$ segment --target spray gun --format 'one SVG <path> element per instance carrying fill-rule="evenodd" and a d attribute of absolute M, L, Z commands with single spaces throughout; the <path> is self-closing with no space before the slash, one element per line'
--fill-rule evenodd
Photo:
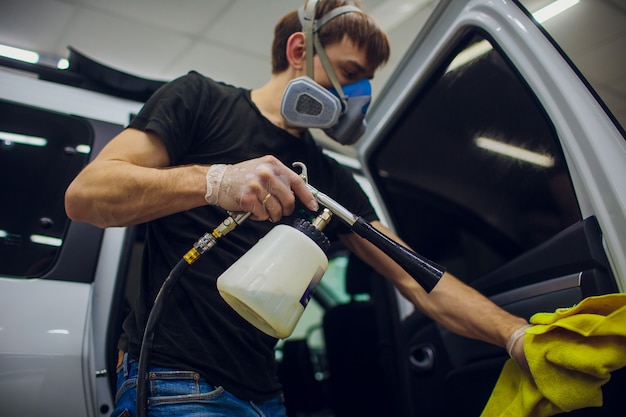
<path fill-rule="evenodd" d="M 260 330 L 273 337 L 284 338 L 291 334 L 303 312 L 313 291 L 320 281 L 328 264 L 323 245 L 305 228 L 280 225 L 273 229 L 252 248 L 218 278 L 217 287 L 224 300 L 245 319 Z M 442 267 L 391 240 L 362 218 L 356 216 L 338 203 L 309 184 L 306 166 L 300 162 L 295 162 L 293 166 L 302 169 L 301 175 L 308 188 L 320 204 L 326 207 L 321 215 L 313 221 L 310 229 L 319 233 L 330 220 L 332 213 L 348 224 L 353 231 L 383 251 L 401 266 L 429 292 L 433 289 L 445 272 Z"/>

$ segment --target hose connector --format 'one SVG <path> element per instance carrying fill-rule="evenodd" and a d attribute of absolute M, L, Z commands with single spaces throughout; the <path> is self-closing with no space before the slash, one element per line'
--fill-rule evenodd
<path fill-rule="evenodd" d="M 324 208 L 321 214 L 314 218 L 311 224 L 319 230 L 321 231 L 327 226 L 330 221 L 332 217 L 332 212 L 326 208 Z"/>
<path fill-rule="evenodd" d="M 247 219 L 251 214 L 250 212 L 244 213 L 233 213 L 229 212 L 229 216 L 224 220 L 210 233 L 205 233 L 198 241 L 194 243 L 193 248 L 188 251 L 182 258 L 190 265 L 196 261 L 200 256 L 215 246 L 218 239 L 224 236 L 233 230 L 237 226 Z"/>

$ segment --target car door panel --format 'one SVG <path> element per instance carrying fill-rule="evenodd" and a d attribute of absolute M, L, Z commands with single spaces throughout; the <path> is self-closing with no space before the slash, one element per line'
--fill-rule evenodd
<path fill-rule="evenodd" d="M 598 249 L 602 239 L 597 222 L 593 217 L 572 226 L 539 247 L 532 250 L 476 282 L 483 293 L 490 294 L 493 301 L 508 311 L 528 319 L 537 312 L 551 312 L 559 308 L 570 307 L 591 295 L 601 294 L 607 290 L 615 290 L 614 281 L 607 271 L 607 260 Z M 409 320 L 404 323 L 407 339 L 407 354 L 417 409 L 440 415 L 458 415 L 459 410 L 464 410 L 465 415 L 478 415 L 489 397 L 506 357 L 506 352 L 501 348 L 482 342 L 462 337 L 432 323 L 415 325 Z M 443 387 L 425 395 L 421 395 L 428 387 Z M 489 288 L 489 283 L 496 283 L 493 288 Z"/>
<path fill-rule="evenodd" d="M 554 285 L 559 288 L 558 282 L 550 284 L 551 279 L 573 275 L 581 275 L 578 283 L 584 296 L 588 296 L 617 291 L 615 280 L 612 274 L 608 260 L 603 248 L 603 237 L 596 218 L 592 216 L 569 227 L 542 244 L 511 261 L 484 277 L 474 281 L 472 285 L 485 294 L 489 295 L 537 283 L 540 289 L 543 285 L 548 288 Z"/>
<path fill-rule="evenodd" d="M 49 407 L 51 415 L 62 416 L 61 412 L 73 415 L 91 415 L 83 400 L 83 395 L 66 397 L 67 392 L 85 393 L 83 383 L 83 356 L 84 330 L 87 325 L 90 285 L 82 283 L 41 280 L 35 279 L 29 280 L 9 278 L 0 278 L 0 383 L 0 407 L 3 415 L 38 416 L 42 408 Z M 54 412 L 55 407 L 59 407 L 59 413 Z"/>

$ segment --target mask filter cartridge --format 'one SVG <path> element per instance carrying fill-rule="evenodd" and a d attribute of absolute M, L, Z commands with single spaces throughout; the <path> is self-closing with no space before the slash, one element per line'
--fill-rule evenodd
<path fill-rule="evenodd" d="M 342 111 L 342 107 L 339 98 L 307 76 L 303 76 L 290 81 L 283 95 L 281 106 L 281 114 L 288 124 L 295 127 L 312 128 L 319 128 L 323 129 L 328 128 L 336 124 Z"/>

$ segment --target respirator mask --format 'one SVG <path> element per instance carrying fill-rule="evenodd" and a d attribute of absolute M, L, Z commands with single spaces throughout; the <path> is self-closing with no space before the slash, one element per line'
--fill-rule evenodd
<path fill-rule="evenodd" d="M 290 126 L 306 128 L 320 128 L 329 136 L 343 145 L 353 144 L 364 134 L 366 127 L 365 115 L 371 99 L 371 85 L 367 78 L 347 85 L 341 86 L 321 43 L 317 33 L 322 26 L 334 18 L 342 14 L 351 12 L 362 13 L 360 9 L 354 6 L 345 6 L 334 9 L 318 20 L 314 19 L 318 0 L 309 0 L 306 6 L 299 9 L 298 13 L 306 38 L 306 56 L 307 76 L 300 77 L 293 80 L 288 84 L 281 102 L 281 115 Z M 323 87 L 313 80 L 313 63 L 314 51 L 316 51 L 333 87 L 329 89 Z"/>

